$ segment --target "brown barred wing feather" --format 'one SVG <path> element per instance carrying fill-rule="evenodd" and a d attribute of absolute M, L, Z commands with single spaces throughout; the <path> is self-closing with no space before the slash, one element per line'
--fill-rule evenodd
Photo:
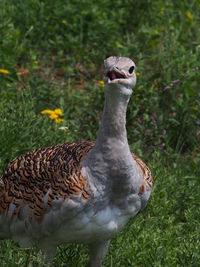
<path fill-rule="evenodd" d="M 153 185 L 153 178 L 150 170 L 144 162 L 138 157 L 133 153 L 132 154 L 133 158 L 136 162 L 138 166 L 140 171 L 141 171 L 143 178 L 143 182 L 139 190 L 139 194 L 141 194 L 145 192 L 147 188 L 150 190 L 152 189 Z"/>
<path fill-rule="evenodd" d="M 2 175 L 0 182 L 0 213 L 10 217 L 23 217 L 23 208 L 29 206 L 30 217 L 39 222 L 43 219 L 46 209 L 50 209 L 54 200 L 70 198 L 73 195 L 80 195 L 85 200 L 89 199 L 89 194 L 87 181 L 81 174 L 81 163 L 85 158 L 89 151 L 93 148 L 94 142 L 85 141 L 77 143 L 67 143 L 46 148 L 35 150 L 19 157 L 12 161 Z"/>

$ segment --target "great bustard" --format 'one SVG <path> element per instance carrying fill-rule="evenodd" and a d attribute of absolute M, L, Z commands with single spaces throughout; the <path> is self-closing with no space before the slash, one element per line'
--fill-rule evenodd
<path fill-rule="evenodd" d="M 131 153 L 128 145 L 126 129 L 126 111 L 129 100 L 136 82 L 135 65 L 133 61 L 125 57 L 109 57 L 104 62 L 105 70 L 104 74 L 105 88 L 105 102 L 102 120 L 98 133 L 96 142 L 84 141 L 76 143 L 66 143 L 52 147 L 34 150 L 13 160 L 4 172 L 0 181 L 0 239 L 11 238 L 18 242 L 23 248 L 34 245 L 45 254 L 48 260 L 52 261 L 56 252 L 56 248 L 59 244 L 67 242 L 76 242 L 89 244 L 90 260 L 89 266 L 94 267 L 100 266 L 107 251 L 110 239 L 118 233 L 122 227 L 144 207 L 149 199 L 152 188 L 152 177 L 149 169 L 137 156 Z"/>

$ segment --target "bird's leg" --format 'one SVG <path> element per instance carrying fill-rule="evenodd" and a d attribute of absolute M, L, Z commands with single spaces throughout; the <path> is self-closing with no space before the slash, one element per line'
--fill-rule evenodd
<path fill-rule="evenodd" d="M 110 242 L 110 240 L 105 241 L 100 243 L 93 243 L 89 245 L 90 260 L 89 263 L 88 267 L 100 267 L 103 260 L 107 252 Z"/>
<path fill-rule="evenodd" d="M 37 250 L 42 252 L 42 256 L 43 254 L 45 258 L 45 264 L 48 266 L 52 267 L 53 265 L 53 260 L 56 254 L 56 248 L 54 247 L 50 247 L 42 245 L 43 246 L 37 247 Z"/>

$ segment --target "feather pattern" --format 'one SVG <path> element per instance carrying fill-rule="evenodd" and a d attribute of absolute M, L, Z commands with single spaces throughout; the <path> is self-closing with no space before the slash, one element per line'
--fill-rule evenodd
<path fill-rule="evenodd" d="M 140 194 L 144 192 L 146 187 L 150 189 L 152 189 L 153 185 L 153 178 L 150 170 L 146 164 L 138 157 L 133 153 L 132 154 L 133 158 L 136 162 L 139 168 L 142 173 L 143 177 L 143 182 L 141 187 L 140 188 L 139 192 Z"/>
<path fill-rule="evenodd" d="M 90 141 L 84 141 L 77 143 L 65 143 L 63 144 L 41 149 L 37 149 L 20 156 L 9 163 L 1 178 L 0 191 L 0 214 L 9 215 L 9 209 L 11 204 L 15 207 L 11 215 L 12 217 L 20 216 L 21 207 L 28 205 L 30 209 L 30 215 L 38 222 L 40 223 L 45 213 L 52 205 L 52 200 L 63 198 L 63 199 L 70 198 L 71 195 L 82 195 L 83 199 L 87 200 L 90 196 L 87 189 L 88 183 L 81 173 L 81 163 L 86 157 L 89 151 L 94 147 L 95 143 Z M 144 192 L 146 187 L 152 188 L 153 180 L 150 170 L 143 161 L 134 154 L 132 154 L 133 158 L 136 162 L 143 175 L 143 182 L 139 192 L 140 194 Z M 44 200 L 46 194 L 48 199 Z"/>
<path fill-rule="evenodd" d="M 0 213 L 7 215 L 9 214 L 9 208 L 12 203 L 15 207 L 12 215 L 13 217 L 20 216 L 20 210 L 24 205 L 28 205 L 30 209 L 30 216 L 33 216 L 36 221 L 40 222 L 42 219 L 46 210 L 50 209 L 53 200 L 63 198 L 63 199 L 70 198 L 71 195 L 82 195 L 82 198 L 86 200 L 89 198 L 89 194 L 87 190 L 87 181 L 81 174 L 81 163 L 94 145 L 94 143 L 87 141 L 76 143 L 69 143 L 41 149 L 37 149 L 20 156 L 12 161 L 4 172 L 1 178 L 0 193 Z M 45 195 L 47 195 L 49 199 L 44 200 Z"/>

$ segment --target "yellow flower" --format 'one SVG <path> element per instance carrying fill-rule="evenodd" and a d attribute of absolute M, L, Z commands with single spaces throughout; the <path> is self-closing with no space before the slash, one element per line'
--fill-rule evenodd
<path fill-rule="evenodd" d="M 63 114 L 62 110 L 59 108 L 58 108 L 54 110 L 48 109 L 46 109 L 42 111 L 41 112 L 42 115 L 46 115 L 44 114 L 48 115 L 51 120 L 55 120 L 55 122 L 60 124 L 60 122 L 61 124 L 64 120 L 59 117 L 59 116 Z"/>
<path fill-rule="evenodd" d="M 61 109 L 59 108 L 55 109 L 54 108 L 54 113 L 57 115 L 63 115 L 63 113 Z"/>
<path fill-rule="evenodd" d="M 104 86 L 104 81 L 103 80 L 99 80 L 98 83 L 103 89 Z"/>
<path fill-rule="evenodd" d="M 47 114 L 48 115 L 54 114 L 54 111 L 49 109 L 44 109 L 46 110 L 41 111 L 42 116 L 43 115 Z"/>
<path fill-rule="evenodd" d="M 65 120 L 58 118 L 55 119 L 56 123 L 58 123 L 59 124 L 63 122 Z"/>
<path fill-rule="evenodd" d="M 54 113 L 53 113 L 49 115 L 49 118 L 53 120 L 55 120 L 59 119 L 58 115 Z"/>
<path fill-rule="evenodd" d="M 6 74 L 9 74 L 9 71 L 5 69 L 0 69 L 0 73 L 8 75 Z"/>
<path fill-rule="evenodd" d="M 193 20 L 193 16 L 191 12 L 189 10 L 188 12 L 187 10 L 186 15 L 188 19 L 188 20 L 192 21 Z"/>
<path fill-rule="evenodd" d="M 136 72 L 136 76 L 139 77 L 140 76 L 140 72 Z"/>
<path fill-rule="evenodd" d="M 62 24 L 67 25 L 68 23 L 66 19 L 63 19 L 62 22 Z"/>

